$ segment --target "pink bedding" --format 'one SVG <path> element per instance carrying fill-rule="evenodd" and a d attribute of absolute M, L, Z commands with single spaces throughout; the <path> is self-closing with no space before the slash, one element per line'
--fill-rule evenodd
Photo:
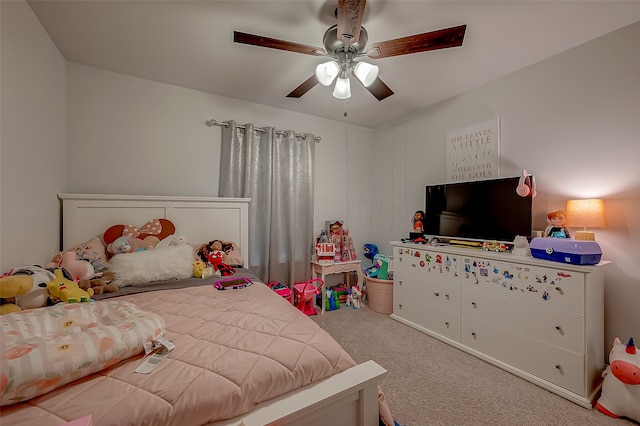
<path fill-rule="evenodd" d="M 138 294 L 117 298 L 133 302 L 143 310 L 158 313 L 166 323 L 166 337 L 177 346 L 152 373 L 146 375 L 133 372 L 142 363 L 142 355 L 130 358 L 113 367 L 91 375 L 29 401 L 2 408 L 0 419 L 1 424 L 38 424 L 55 425 L 91 414 L 95 425 L 197 425 L 234 417 L 249 411 L 262 402 L 303 386 L 313 383 L 354 366 L 355 362 L 326 332 L 263 284 L 257 283 L 244 289 L 219 291 L 211 285 Z"/>

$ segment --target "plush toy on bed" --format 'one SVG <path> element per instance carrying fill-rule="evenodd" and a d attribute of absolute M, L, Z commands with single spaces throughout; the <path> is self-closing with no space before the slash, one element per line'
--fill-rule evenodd
<path fill-rule="evenodd" d="M 53 301 L 61 301 L 69 303 L 89 302 L 94 293 L 93 289 L 89 288 L 86 291 L 80 288 L 76 282 L 65 278 L 62 270 L 57 268 L 54 272 L 55 278 L 52 280 L 46 283 L 50 296 Z"/>
<path fill-rule="evenodd" d="M 609 357 L 610 366 L 603 372 L 603 378 L 602 393 L 596 404 L 596 408 L 603 413 L 615 418 L 623 416 L 640 422 L 640 352 L 635 345 L 633 338 L 630 338 L 627 344 L 622 343 L 616 336 Z"/>
<path fill-rule="evenodd" d="M 33 278 L 28 275 L 9 275 L 7 276 L 0 277 L 0 298 L 5 299 L 10 299 L 15 300 L 14 297 L 26 294 L 33 287 Z M 22 309 L 17 304 L 10 302 L 6 302 L 3 300 L 0 306 L 0 315 L 21 311 Z"/>
<path fill-rule="evenodd" d="M 103 234 L 103 240 L 107 248 L 107 252 L 111 258 L 114 254 L 124 253 L 131 253 L 151 249 L 158 245 L 159 242 L 175 233 L 175 227 L 172 222 L 166 219 L 152 219 L 139 229 L 132 225 L 126 225 L 120 224 L 109 227 Z M 127 237 L 128 241 L 122 240 L 114 246 L 112 245 L 122 237 Z M 129 248 L 123 246 L 124 242 L 128 242 Z M 123 245 L 122 247 L 118 247 L 118 245 Z"/>
<path fill-rule="evenodd" d="M 8 311 L 18 311 L 28 309 L 32 309 L 46 306 L 49 302 L 49 294 L 46 283 L 55 277 L 53 273 L 43 268 L 35 266 L 26 266 L 12 269 L 2 279 L 3 284 L 0 284 L 0 296 L 3 304 L 0 312 L 5 313 Z M 23 286 L 26 281 L 31 284 L 25 290 Z M 15 283 L 18 282 L 23 284 L 16 289 Z M 9 281 L 4 279 L 14 277 Z"/>
<path fill-rule="evenodd" d="M 208 265 L 212 267 L 215 271 L 219 271 L 222 276 L 227 276 L 235 274 L 235 269 L 231 266 L 225 263 L 224 262 L 223 242 L 219 240 L 213 240 L 198 249 L 197 254 L 200 259 Z"/>
<path fill-rule="evenodd" d="M 44 267 L 53 269 L 60 268 L 64 268 L 71 275 L 73 280 L 78 281 L 92 278 L 95 274 L 95 270 L 93 266 L 90 262 L 83 260 L 79 260 L 76 253 L 73 251 L 67 251 L 55 256 L 53 261 Z"/>
<path fill-rule="evenodd" d="M 88 289 L 92 289 L 95 294 L 99 294 L 116 292 L 118 290 L 118 286 L 114 284 L 110 284 L 108 281 L 103 278 L 93 278 L 91 279 L 83 279 L 78 282 L 78 287 L 83 290 L 87 291 Z"/>

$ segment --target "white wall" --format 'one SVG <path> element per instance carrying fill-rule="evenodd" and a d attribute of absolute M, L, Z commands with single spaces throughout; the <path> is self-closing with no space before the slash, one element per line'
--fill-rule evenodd
<path fill-rule="evenodd" d="M 218 196 L 218 190 L 221 128 L 205 126 L 205 121 L 213 118 L 219 121 L 234 120 L 241 124 L 252 122 L 259 126 L 272 126 L 284 130 L 292 129 L 301 133 L 312 133 L 323 138 L 316 146 L 315 227 L 318 233 L 325 220 L 338 218 L 345 219 L 360 248 L 365 229 L 360 221 L 356 221 L 347 199 L 358 191 L 357 184 L 350 181 L 348 171 L 360 169 L 358 163 L 374 136 L 364 128 L 349 127 L 342 123 L 202 92 L 69 63 L 68 68 L 68 162 L 69 160 L 67 192 L 161 195 Z M 352 143 L 344 143 L 348 137 Z"/>
<path fill-rule="evenodd" d="M 0 273 L 4 273 L 8 268 L 34 263 L 40 263 L 50 258 L 59 241 L 59 206 L 56 194 L 64 188 L 67 165 L 66 154 L 65 61 L 25 2 L 21 1 L 1 1 L 0 5 L 1 23 L 1 86 L 0 181 Z"/>
<path fill-rule="evenodd" d="M 565 207 L 566 199 L 603 197 L 609 226 L 595 231 L 605 259 L 614 262 L 606 269 L 605 312 L 605 338 L 608 349 L 616 335 L 625 340 L 640 333 L 640 169 L 640 55 L 635 54 L 640 36 L 640 22 L 627 27 L 434 106 L 393 126 L 378 131 L 375 140 L 376 159 L 387 164 L 376 178 L 373 199 L 377 207 L 370 238 L 386 253 L 392 252 L 388 241 L 408 235 L 413 212 L 424 207 L 424 188 L 426 184 L 440 183 L 446 180 L 445 159 L 446 133 L 497 117 L 501 118 L 501 176 L 517 176 L 525 168 L 536 175 L 538 194 L 534 201 L 534 228 L 543 229 L 546 224 L 546 211 Z"/>

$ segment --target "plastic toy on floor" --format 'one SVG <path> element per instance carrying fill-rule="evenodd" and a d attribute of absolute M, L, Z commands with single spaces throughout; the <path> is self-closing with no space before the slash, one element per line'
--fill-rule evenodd
<path fill-rule="evenodd" d="M 313 315 L 317 315 L 317 311 L 314 306 L 314 301 L 316 296 L 324 288 L 324 281 L 318 277 L 304 282 L 294 284 L 294 289 L 295 305 L 300 311 L 309 316 Z M 317 287 L 315 283 L 319 283 Z"/>
<path fill-rule="evenodd" d="M 613 347 L 609 355 L 610 366 L 602 373 L 604 378 L 601 395 L 596 404 L 596 408 L 603 413 L 615 418 L 626 417 L 640 422 L 640 353 L 635 345 L 633 338 L 630 338 L 627 344 L 622 343 L 616 336 L 613 343 Z"/>

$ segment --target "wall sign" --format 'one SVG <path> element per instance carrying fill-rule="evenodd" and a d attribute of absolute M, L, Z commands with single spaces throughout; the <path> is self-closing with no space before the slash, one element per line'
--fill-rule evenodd
<path fill-rule="evenodd" d="M 500 119 L 498 118 L 461 129 L 453 131 L 447 133 L 447 182 L 452 182 L 474 180 L 494 179 L 500 177 Z"/>

